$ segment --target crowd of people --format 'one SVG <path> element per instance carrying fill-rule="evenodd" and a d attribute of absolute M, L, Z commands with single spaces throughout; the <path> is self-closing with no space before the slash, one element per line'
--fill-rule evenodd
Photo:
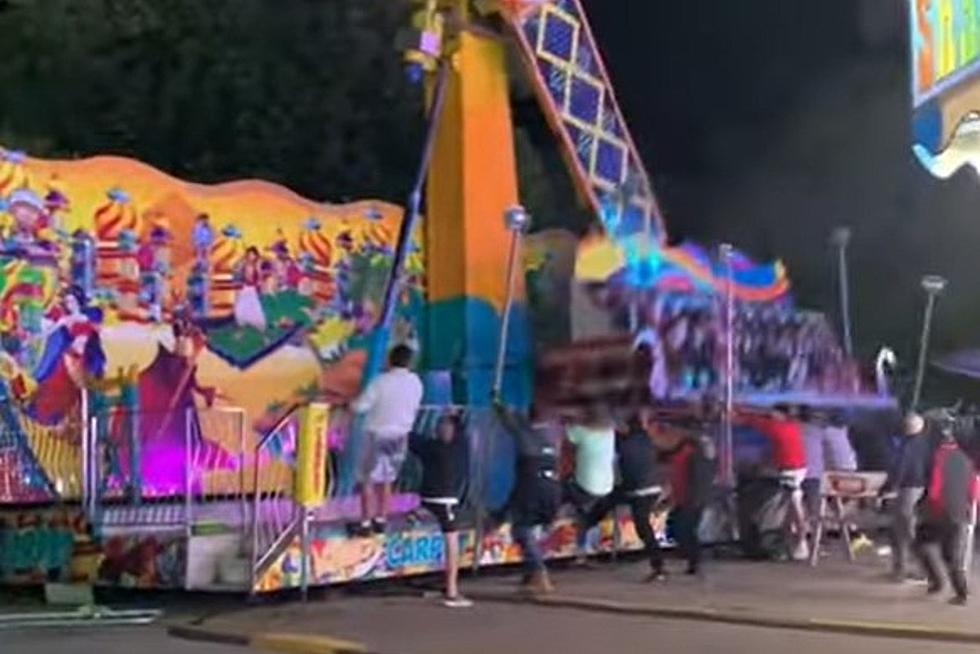
<path fill-rule="evenodd" d="M 847 359 L 824 315 L 773 306 L 761 308 L 738 305 L 735 312 L 734 368 L 733 372 L 736 391 L 742 393 L 820 392 L 824 393 L 855 392 L 860 385 L 859 370 Z M 718 393 L 724 384 L 726 365 L 726 331 L 725 308 L 716 302 L 697 303 L 685 296 L 682 301 L 671 302 L 669 298 L 659 299 L 646 314 L 645 328 L 640 339 L 650 347 L 652 356 L 651 389 L 656 399 L 683 398 L 692 393 Z"/>
<path fill-rule="evenodd" d="M 672 536 L 691 576 L 702 574 L 699 531 L 719 470 L 716 453 L 719 407 L 705 401 L 683 424 L 669 427 L 646 406 L 624 414 L 597 403 L 572 420 L 537 405 L 528 416 L 497 403 L 496 410 L 502 426 L 516 442 L 515 483 L 508 503 L 494 518 L 509 519 L 514 540 L 522 548 L 524 565 L 523 591 L 548 594 L 553 588 L 537 533 L 553 525 L 562 507 L 568 505 L 575 516 L 579 562 L 586 564 L 586 533 L 619 505 L 627 504 L 650 564 L 649 581 L 662 582 L 667 576 L 660 542 L 650 523 L 652 514 L 669 508 Z M 463 448 L 463 427 L 458 416 L 450 411 L 440 417 L 431 436 L 409 442 L 422 397 L 422 383 L 410 369 L 413 351 L 404 345 L 392 350 L 389 370 L 378 377 L 352 405 L 365 416 L 365 452 L 360 469 L 364 521 L 354 529 L 356 535 L 384 532 L 391 488 L 410 450 L 422 462 L 421 504 L 438 521 L 446 541 L 445 604 L 453 608 L 472 605 L 458 590 L 460 483 L 467 473 Z M 892 505 L 892 574 L 898 582 L 906 579 L 910 549 L 916 551 L 932 593 L 941 591 L 940 550 L 955 592 L 953 603 L 965 604 L 968 592 L 965 570 L 967 539 L 978 495 L 977 472 L 971 457 L 959 447 L 952 421 L 943 422 L 930 432 L 922 416 L 910 415 L 883 489 Z M 842 415 L 801 406 L 780 405 L 770 409 L 739 409 L 732 418 L 737 428 L 750 430 L 763 440 L 763 454 L 753 461 L 739 461 L 738 474 L 766 478 L 776 482 L 784 556 L 797 561 L 810 560 L 812 538 L 821 513 L 824 473 L 833 471 L 852 472 L 863 468 Z M 567 452 L 568 470 L 562 471 Z M 869 542 L 862 534 L 856 542 Z"/>

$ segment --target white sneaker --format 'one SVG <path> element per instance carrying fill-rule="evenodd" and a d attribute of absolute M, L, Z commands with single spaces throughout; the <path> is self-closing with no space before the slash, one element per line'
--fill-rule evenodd
<path fill-rule="evenodd" d="M 458 596 L 444 598 L 443 603 L 444 606 L 450 608 L 469 608 L 473 606 L 473 602 L 461 595 L 456 595 Z"/>
<path fill-rule="evenodd" d="M 797 544 L 792 553 L 792 559 L 795 561 L 805 561 L 809 559 L 810 555 L 810 551 L 808 545 L 805 541 L 802 541 Z"/>

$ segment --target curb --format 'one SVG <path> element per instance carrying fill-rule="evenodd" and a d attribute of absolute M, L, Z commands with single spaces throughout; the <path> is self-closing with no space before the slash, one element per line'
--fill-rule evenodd
<path fill-rule="evenodd" d="M 185 640 L 245 647 L 282 654 L 371 654 L 364 644 L 330 637 L 297 633 L 260 633 L 250 634 L 225 631 L 189 624 L 168 626 L 167 632 L 169 636 Z"/>
<path fill-rule="evenodd" d="M 533 597 L 513 594 L 470 592 L 469 597 L 484 601 L 517 604 L 531 604 L 554 608 L 570 608 L 588 611 L 669 619 L 709 622 L 732 625 L 853 635 L 858 636 L 957 643 L 980 644 L 980 631 L 970 631 L 948 628 L 939 628 L 923 625 L 877 622 L 795 618 L 694 607 L 667 608 L 597 599 L 587 599 L 556 595 L 544 597 Z"/>

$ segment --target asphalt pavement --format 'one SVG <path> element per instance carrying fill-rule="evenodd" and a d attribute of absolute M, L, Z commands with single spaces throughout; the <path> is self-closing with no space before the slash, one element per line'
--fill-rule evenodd
<path fill-rule="evenodd" d="M 0 651 L 4 654 L 244 654 L 247 650 L 234 646 L 218 644 L 186 641 L 170 637 L 163 626 L 133 627 L 88 628 L 71 630 L 48 630 L 0 631 Z"/>
<path fill-rule="evenodd" d="M 648 652 L 758 654 L 791 651 L 795 654 L 819 654 L 857 652 L 864 654 L 958 654 L 972 650 L 972 646 L 821 633 L 799 632 L 622 616 L 576 610 L 491 603 L 481 603 L 469 610 L 449 610 L 430 600 L 415 598 L 389 598 L 385 599 L 347 599 L 302 609 L 305 617 L 316 620 L 317 632 L 363 641 L 377 654 L 591 654 Z M 0 634 L 0 650 L 6 654 L 246 654 L 257 650 L 228 645 L 195 642 L 170 638 L 160 626 L 154 627 L 12 632 Z M 278 613 L 286 608 L 270 609 L 265 625 L 274 628 L 288 622 Z"/>

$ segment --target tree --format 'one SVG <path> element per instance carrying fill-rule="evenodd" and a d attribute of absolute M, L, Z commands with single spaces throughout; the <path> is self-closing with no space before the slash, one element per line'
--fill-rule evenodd
<path fill-rule="evenodd" d="M 250 176 L 280 182 L 309 197 L 334 199 L 374 196 L 399 202 L 411 182 L 421 141 L 421 91 L 405 80 L 394 34 L 408 21 L 408 3 L 343 1 L 270 3 L 259 0 L 211 0 L 203 3 L 180 0 L 44 0 L 0 13 L 0 80 L 5 98 L 0 116 L 0 137 L 8 147 L 21 147 L 41 156 L 70 157 L 110 152 L 138 158 L 180 177 L 209 183 Z"/>

